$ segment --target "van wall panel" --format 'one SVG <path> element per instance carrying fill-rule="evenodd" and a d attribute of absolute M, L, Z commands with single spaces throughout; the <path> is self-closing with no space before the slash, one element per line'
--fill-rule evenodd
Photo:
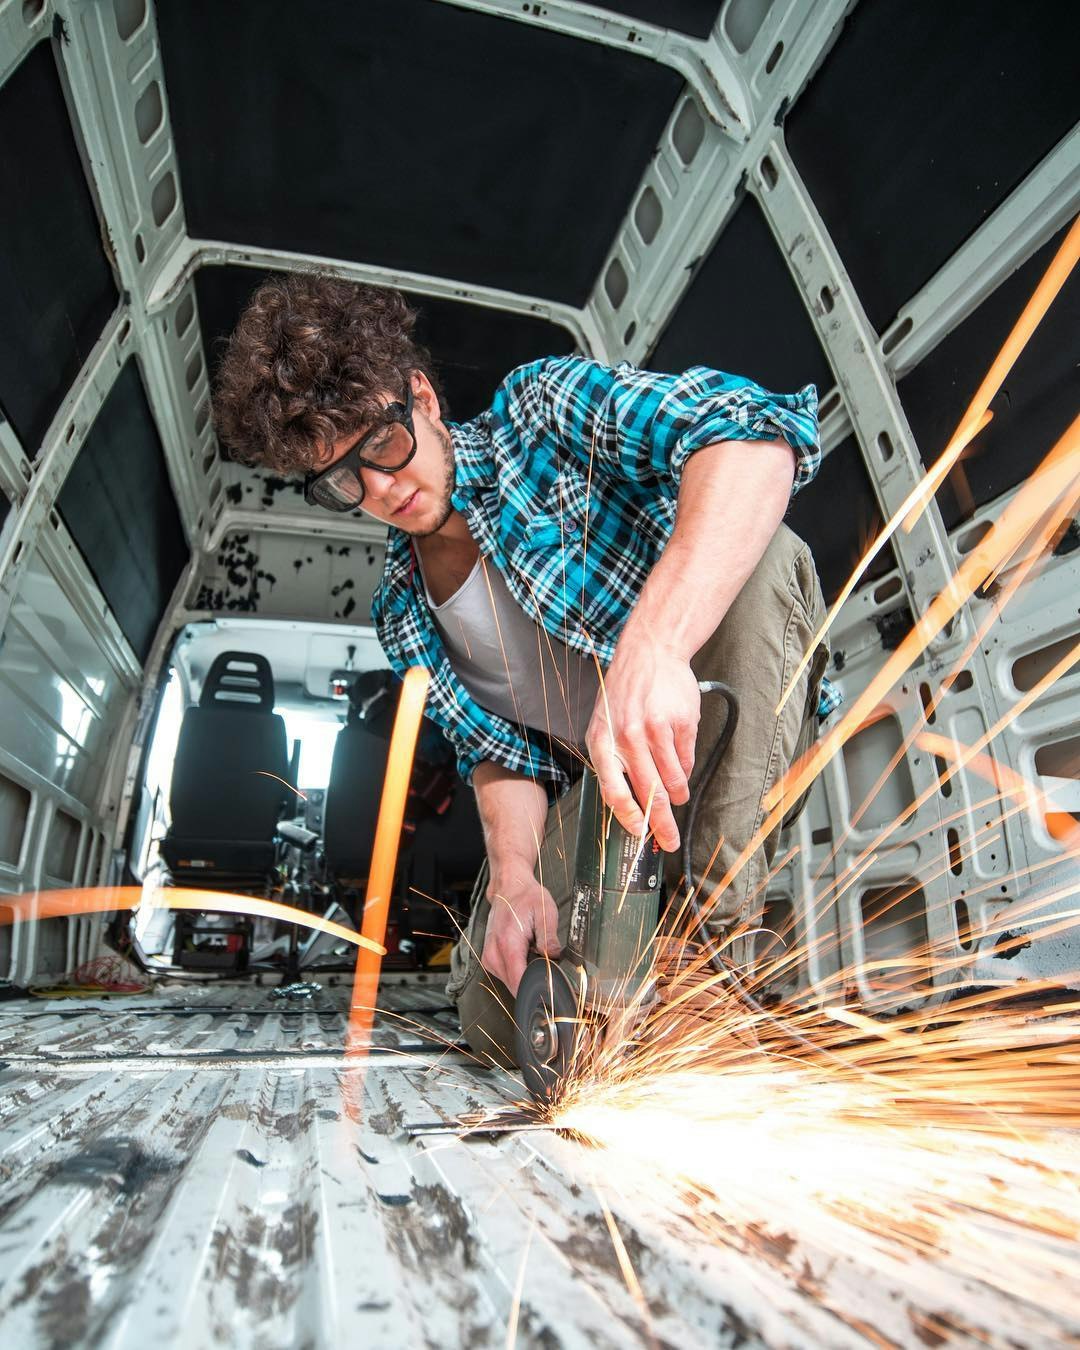
<path fill-rule="evenodd" d="M 73 136 L 50 45 L 39 42 L 0 91 L 0 293 L 4 340 L 0 345 L 0 401 L 30 459 L 37 454 L 48 426 L 119 300 L 102 245 L 100 227 Z"/>
<path fill-rule="evenodd" d="M 37 555 L 28 562 L 0 647 L 0 743 L 17 761 L 73 797 L 91 804 L 113 734 L 117 729 L 127 691 L 89 627 Z"/>
<path fill-rule="evenodd" d="M 132 358 L 119 375 L 71 469 L 58 498 L 58 509 L 138 658 L 145 660 L 158 624 L 188 558 L 187 544 L 168 476 L 163 451 L 136 364 Z"/>
<path fill-rule="evenodd" d="M 793 108 L 785 125 L 788 145 L 875 328 L 882 332 L 899 310 L 1073 126 L 1080 111 L 1076 65 L 1076 6 L 1073 0 L 1040 0 L 1036 5 L 1004 0 L 941 4 L 939 0 L 866 0 L 855 7 L 817 76 Z"/>
<path fill-rule="evenodd" d="M 20 860 L 32 800 L 30 792 L 21 784 L 0 771 L 0 864 L 17 867 Z"/>
<path fill-rule="evenodd" d="M 484 284 L 580 305 L 585 302 L 684 83 L 674 70 L 630 53 L 430 0 L 329 0 L 302 6 L 291 0 L 246 0 L 223 6 L 216 0 L 159 5 L 157 18 L 189 232 L 192 236 L 274 247 Z"/>

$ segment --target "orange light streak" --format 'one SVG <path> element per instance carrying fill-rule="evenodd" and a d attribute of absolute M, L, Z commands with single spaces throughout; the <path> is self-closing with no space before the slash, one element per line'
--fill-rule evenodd
<path fill-rule="evenodd" d="M 1019 772 L 991 756 L 947 736 L 927 730 L 919 734 L 915 741 L 919 747 L 939 756 L 964 765 L 1001 790 L 1002 795 L 1022 797 L 1030 809 L 1047 809 L 1053 805 L 1052 799 L 1038 786 Z M 1077 658 L 1077 647 L 1063 659 L 1072 665 Z"/>
<path fill-rule="evenodd" d="M 996 560 L 1026 534 L 1033 521 L 1044 515 L 1047 500 L 1056 499 L 1074 490 L 1080 473 L 1080 419 L 1078 415 L 1035 473 L 1022 487 L 987 534 L 968 555 L 946 589 L 938 595 L 851 706 L 841 722 L 796 763 L 766 795 L 764 803 L 767 814 L 765 822 L 709 898 L 712 904 L 783 816 L 785 799 L 795 801 L 872 713 L 901 675 L 913 665 L 927 645 L 954 617 Z"/>
<path fill-rule="evenodd" d="M 309 912 L 263 898 L 189 888 L 161 888 L 149 893 L 139 886 L 105 886 L 28 892 L 14 895 L 0 895 L 0 924 L 108 912 L 125 909 L 137 910 L 141 907 L 222 912 L 269 918 L 297 924 L 329 934 L 381 957 L 385 950 L 379 941 Z"/>
<path fill-rule="evenodd" d="M 347 1053 L 364 1052 L 369 1047 L 376 1005 L 388 913 L 409 784 L 430 676 L 426 669 L 414 667 L 405 673 L 390 744 L 386 774 L 377 822 L 362 924 L 363 944 L 359 950 L 354 980 L 347 1040 Z"/>
<path fill-rule="evenodd" d="M 1075 508 L 1080 491 L 1079 487 L 1075 491 L 1063 493 L 1059 501 L 1055 503 L 1027 542 L 1027 549 L 999 594 L 994 598 L 987 616 L 977 626 L 970 640 L 926 709 L 927 716 L 936 711 L 943 697 L 952 686 L 958 675 L 987 632 L 1035 569 L 1047 563 L 1046 551 L 1058 530 Z M 988 576 L 983 586 L 997 579 L 1014 558 L 1018 549 L 1013 549 Z"/>
<path fill-rule="evenodd" d="M 904 520 L 905 532 L 910 533 L 918 517 L 945 478 L 989 408 L 991 402 L 1080 258 L 1080 216 L 1077 216 L 1069 231 L 983 380 L 953 437 L 933 467 L 920 483 L 915 500 Z"/>
<path fill-rule="evenodd" d="M 804 654 L 794 671 L 787 687 L 783 693 L 776 709 L 777 715 L 784 708 L 800 677 L 807 667 L 817 647 L 831 628 L 843 605 L 853 592 L 870 564 L 897 530 L 903 518 L 910 510 L 923 480 L 919 484 L 908 495 L 885 524 L 877 537 L 863 555 L 828 612 L 821 626 L 811 639 Z M 965 437 L 957 442 L 957 455 L 992 419 L 992 414 L 988 412 L 970 430 Z"/>
<path fill-rule="evenodd" d="M 1050 265 L 991 366 L 953 436 L 932 469 L 915 486 L 883 528 L 875 542 L 859 562 L 823 624 L 811 641 L 777 707 L 777 714 L 783 708 L 817 647 L 832 625 L 844 601 L 849 597 L 869 564 L 896 530 L 902 519 L 905 533 L 910 533 L 917 519 L 966 447 L 992 418 L 989 405 L 1080 257 L 1080 219 L 1078 215 Z"/>

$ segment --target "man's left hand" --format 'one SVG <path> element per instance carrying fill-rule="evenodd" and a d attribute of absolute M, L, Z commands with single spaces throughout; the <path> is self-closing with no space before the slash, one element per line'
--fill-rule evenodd
<path fill-rule="evenodd" d="M 604 800 L 626 830 L 641 835 L 647 822 L 662 850 L 673 853 L 679 846 L 679 833 L 670 807 L 689 800 L 688 780 L 693 767 L 697 729 L 700 716 L 700 690 L 687 659 L 659 643 L 635 641 L 625 632 L 606 674 L 586 736 L 587 748 Z"/>

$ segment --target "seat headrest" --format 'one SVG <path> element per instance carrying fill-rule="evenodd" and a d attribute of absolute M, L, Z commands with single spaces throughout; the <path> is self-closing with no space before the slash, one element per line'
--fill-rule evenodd
<path fill-rule="evenodd" d="M 273 712 L 275 698 L 274 681 L 269 663 L 265 657 L 258 653 L 228 652 L 219 655 L 214 659 L 204 683 L 199 702 L 200 707 L 225 707 L 240 711 Z"/>

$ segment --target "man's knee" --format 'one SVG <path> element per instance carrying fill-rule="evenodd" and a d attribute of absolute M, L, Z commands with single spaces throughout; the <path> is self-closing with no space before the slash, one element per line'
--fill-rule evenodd
<path fill-rule="evenodd" d="M 724 926 L 745 918 L 763 897 L 780 828 L 765 829 L 763 798 L 816 733 L 816 692 L 824 666 L 821 650 L 796 677 L 803 655 L 810 649 L 825 612 L 810 550 L 791 530 L 781 526 L 754 573 L 736 598 L 717 631 L 695 657 L 694 668 L 700 678 L 721 679 L 733 687 L 741 707 L 735 735 L 712 782 L 702 783 L 701 771 L 726 720 L 717 695 L 704 696 L 692 791 L 702 793 L 696 836 L 692 842 L 694 878 L 700 885 L 708 868 L 707 891 L 723 878 L 726 886 L 714 910 L 714 919 Z M 790 682 L 794 686 L 782 712 L 777 707 Z"/>

